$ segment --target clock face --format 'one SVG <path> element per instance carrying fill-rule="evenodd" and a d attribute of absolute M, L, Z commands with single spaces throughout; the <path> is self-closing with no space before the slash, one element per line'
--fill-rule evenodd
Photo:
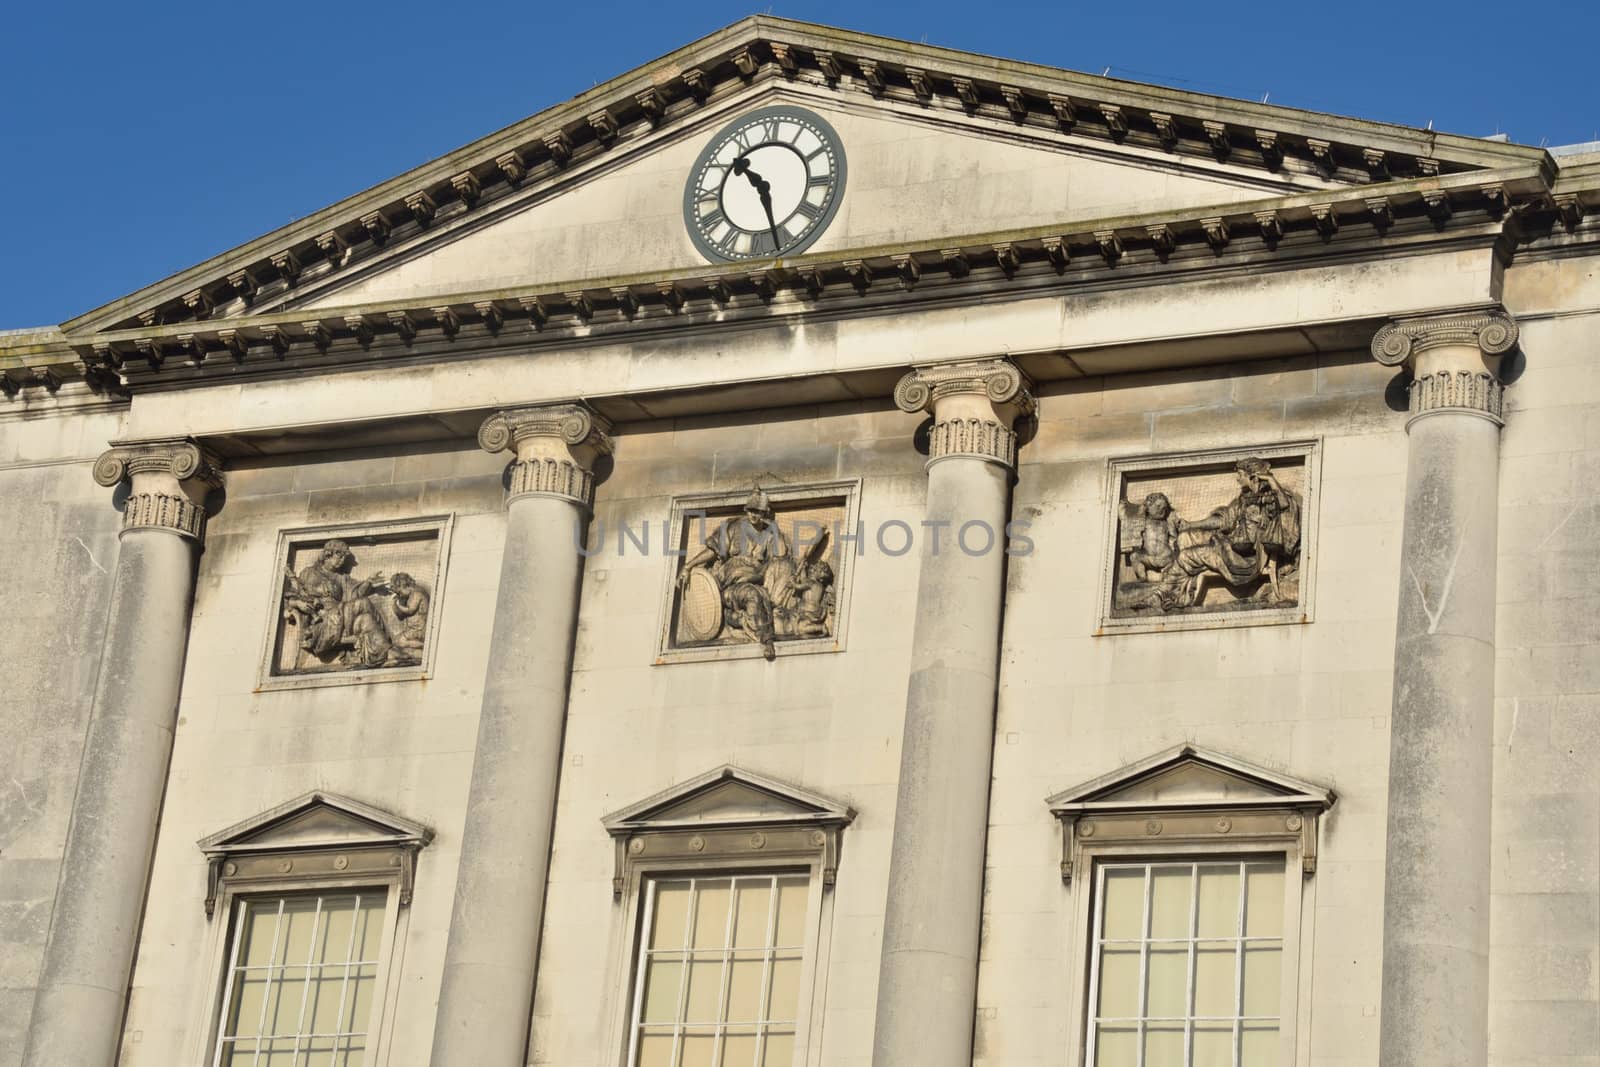
<path fill-rule="evenodd" d="M 730 123 L 713 138 L 694 164 L 685 189 L 684 210 L 686 225 L 696 246 L 710 260 L 728 262 L 798 254 L 818 238 L 832 219 L 844 190 L 847 163 L 838 135 L 823 118 L 798 107 L 779 106 L 756 110 Z"/>

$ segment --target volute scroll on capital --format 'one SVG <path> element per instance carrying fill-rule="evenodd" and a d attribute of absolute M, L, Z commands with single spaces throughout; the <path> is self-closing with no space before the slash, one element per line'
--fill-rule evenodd
<path fill-rule="evenodd" d="M 1518 338 L 1518 329 L 1514 320 L 1500 311 L 1438 316 L 1397 320 L 1386 325 L 1377 332 L 1371 344 L 1372 354 L 1377 361 L 1388 366 L 1398 366 L 1431 349 L 1451 345 L 1477 347 L 1485 357 L 1497 357 L 1511 350 Z"/>
<path fill-rule="evenodd" d="M 209 491 L 223 486 L 222 462 L 214 454 L 189 438 L 167 438 L 146 441 L 118 443 L 98 457 L 91 470 L 96 483 L 109 489 L 127 480 L 131 487 L 123 510 L 123 531 L 140 528 L 164 529 L 198 541 L 203 539 L 206 516 L 203 502 Z"/>
<path fill-rule="evenodd" d="M 1033 413 L 1037 407 L 1028 378 L 1013 363 L 1003 359 L 916 367 L 896 385 L 894 396 L 897 407 L 908 412 L 927 411 L 935 420 L 929 436 L 929 462 L 953 456 L 969 456 L 1013 468 L 1017 457 L 1017 436 L 1012 424 L 1019 418 Z"/>

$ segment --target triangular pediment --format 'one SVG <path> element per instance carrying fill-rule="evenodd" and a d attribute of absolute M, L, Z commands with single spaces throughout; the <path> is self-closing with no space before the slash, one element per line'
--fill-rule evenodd
<path fill-rule="evenodd" d="M 238 321 L 269 314 L 416 302 L 428 324 L 429 302 L 472 293 L 466 314 L 507 291 L 563 282 L 604 292 L 611 277 L 710 268 L 686 234 L 680 208 L 688 166 L 711 134 L 747 109 L 779 100 L 812 108 L 839 128 L 851 165 L 837 216 L 808 254 L 841 256 L 942 239 L 1204 209 L 1359 187 L 1379 190 L 1392 180 L 1442 180 L 1474 170 L 1550 168 L 1542 150 L 1149 86 L 760 16 L 744 20 L 564 103 L 277 231 L 65 324 L 69 344 L 98 333 Z M 369 329 L 411 331 L 380 309 L 369 322 L 324 318 L 322 330 L 361 338 Z M 245 343 L 231 328 L 227 337 L 203 338 L 197 352 Z M 300 338 L 302 324 L 288 319 L 284 337 Z M 452 337 L 457 310 L 437 319 Z M 509 298 L 484 321 L 516 310 Z M 247 339 L 278 344 L 278 334 Z"/>
<path fill-rule="evenodd" d="M 208 854 L 286 850 L 363 845 L 426 844 L 433 834 L 426 826 L 352 799 L 324 791 L 313 791 L 200 840 L 197 845 Z"/>
<path fill-rule="evenodd" d="M 602 821 L 612 834 L 695 827 L 809 823 L 839 826 L 851 822 L 855 813 L 847 806 L 790 785 L 731 766 L 724 766 L 679 784 L 605 817 Z"/>
<path fill-rule="evenodd" d="M 1128 811 L 1198 808 L 1211 809 L 1318 805 L 1326 809 L 1335 799 L 1332 790 L 1221 754 L 1184 744 L 1052 796 L 1047 801 L 1053 812 Z"/>

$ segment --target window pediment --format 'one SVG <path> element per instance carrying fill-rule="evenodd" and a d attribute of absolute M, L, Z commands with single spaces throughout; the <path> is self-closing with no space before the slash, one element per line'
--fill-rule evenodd
<path fill-rule="evenodd" d="M 196 843 L 208 859 L 207 916 L 211 916 L 223 882 L 245 885 L 258 881 L 281 885 L 284 881 L 357 878 L 364 875 L 399 881 L 401 905 L 410 902 L 416 855 L 431 839 L 434 831 L 423 825 L 344 796 L 318 790 L 310 792 L 202 839 Z"/>
<path fill-rule="evenodd" d="M 1063 826 L 1062 878 L 1070 882 L 1084 845 L 1090 840 L 1101 842 L 1159 841 L 1167 848 L 1195 847 L 1225 839 L 1293 842 L 1300 856 L 1304 875 L 1315 872 L 1318 821 L 1337 799 L 1333 790 L 1186 743 L 1047 798 L 1050 809 Z"/>
<path fill-rule="evenodd" d="M 677 859 L 692 861 L 798 857 L 812 858 L 821 853 L 824 886 L 832 886 L 836 869 L 841 831 L 854 819 L 855 811 L 826 797 L 731 766 L 724 766 L 686 781 L 604 817 L 602 821 L 617 846 L 613 890 L 620 897 L 631 865 L 639 862 Z"/>

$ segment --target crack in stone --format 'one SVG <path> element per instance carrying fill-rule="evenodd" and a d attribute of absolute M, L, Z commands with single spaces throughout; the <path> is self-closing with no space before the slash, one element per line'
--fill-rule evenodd
<path fill-rule="evenodd" d="M 1442 588 L 1436 611 L 1430 610 L 1423 587 L 1413 568 L 1408 565 L 1407 570 L 1417 591 L 1422 608 L 1430 623 L 1427 633 L 1431 635 L 1436 632 L 1449 598 L 1453 580 L 1460 554 L 1464 546 L 1464 534 L 1459 540 L 1448 569 L 1444 577 Z"/>
<path fill-rule="evenodd" d="M 109 573 L 97 560 L 81 537 L 74 537 L 74 539 L 84 551 L 88 557 L 92 565 L 103 574 Z"/>

